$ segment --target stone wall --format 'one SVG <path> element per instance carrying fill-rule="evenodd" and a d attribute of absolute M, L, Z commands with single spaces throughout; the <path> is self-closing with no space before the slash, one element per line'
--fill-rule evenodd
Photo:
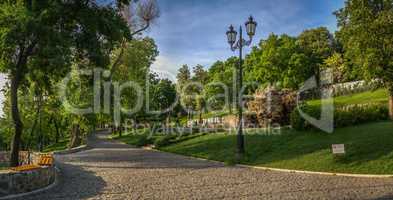
<path fill-rule="evenodd" d="M 5 196 L 19 194 L 29 192 L 43 188 L 55 182 L 56 173 L 55 169 L 52 165 L 48 167 L 42 167 L 34 170 L 21 172 L 6 171 L 2 172 L 0 170 L 0 198 Z"/>
<path fill-rule="evenodd" d="M 289 124 L 289 118 L 290 114 L 296 105 L 296 93 L 292 91 L 288 90 L 279 90 L 273 87 L 268 87 L 268 88 L 256 92 L 253 100 L 247 103 L 248 110 L 256 114 L 256 117 L 260 127 L 267 127 L 273 124 L 285 125 Z"/>
<path fill-rule="evenodd" d="M 0 170 L 0 198 L 5 196 L 19 194 L 34 191 L 43 188 L 50 185 L 50 184 L 54 183 L 56 175 L 55 167 L 53 166 L 42 166 L 39 168 L 27 171 L 21 171 L 21 172 L 9 170 Z M 42 154 L 38 153 L 31 153 L 26 155 L 21 157 L 22 163 L 27 164 L 32 164 L 30 163 L 36 164 Z M 3 155 L 8 155 L 8 154 L 3 152 Z M 4 159 L 7 161 L 7 158 Z"/>

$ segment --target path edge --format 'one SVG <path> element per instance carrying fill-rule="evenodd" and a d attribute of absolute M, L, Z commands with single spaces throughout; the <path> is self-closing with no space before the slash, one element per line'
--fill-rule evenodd
<path fill-rule="evenodd" d="M 342 173 L 324 172 L 320 172 L 301 170 L 296 170 L 284 169 L 267 167 L 255 166 L 243 164 L 236 164 L 232 166 L 239 167 L 253 169 L 267 171 L 272 171 L 290 173 L 301 174 L 314 175 L 333 176 L 342 177 L 363 178 L 393 178 L 393 174 L 380 174 L 382 175 L 374 174 L 360 174 Z M 172 152 L 168 152 L 157 149 L 147 148 L 141 148 L 145 150 L 146 150 L 172 154 L 182 156 L 199 160 L 213 162 L 222 164 L 228 166 L 226 163 L 219 161 L 202 158 L 191 156 L 173 153 Z"/>
<path fill-rule="evenodd" d="M 87 145 L 81 145 L 81 146 L 70 149 L 58 151 L 54 151 L 53 154 L 56 155 L 64 155 L 76 153 L 87 150 L 88 150 L 91 148 Z"/>

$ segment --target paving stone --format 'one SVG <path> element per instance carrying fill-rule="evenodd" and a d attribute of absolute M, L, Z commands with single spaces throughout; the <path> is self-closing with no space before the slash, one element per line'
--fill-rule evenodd
<path fill-rule="evenodd" d="M 56 200 L 97 199 L 121 200 L 126 199 L 265 199 L 387 199 L 393 199 L 393 179 L 360 178 L 299 174 L 257 170 L 245 168 L 224 166 L 218 163 L 198 160 L 172 154 L 130 148 L 129 146 L 104 139 L 108 134 L 101 133 L 89 141 L 94 148 L 90 150 L 69 155 L 62 155 L 57 158 L 60 162 L 60 167 L 62 171 L 60 184 L 56 187 L 49 191 L 22 199 L 29 200 L 36 199 L 41 200 L 52 199 Z"/>

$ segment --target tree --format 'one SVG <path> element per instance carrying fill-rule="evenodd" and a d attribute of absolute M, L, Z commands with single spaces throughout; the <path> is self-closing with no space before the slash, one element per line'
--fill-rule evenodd
<path fill-rule="evenodd" d="M 181 92 L 181 88 L 190 81 L 191 77 L 191 74 L 188 66 L 187 65 L 183 65 L 178 71 L 177 78 L 177 84 L 179 88 L 178 88 Z"/>
<path fill-rule="evenodd" d="M 146 96 L 146 92 L 148 92 L 146 83 L 149 81 L 150 71 L 150 66 L 155 60 L 159 52 L 158 53 L 157 47 L 153 39 L 149 38 L 144 38 L 140 39 L 134 39 L 128 42 L 125 48 L 122 48 L 123 53 L 116 71 L 115 71 L 111 80 L 116 81 L 121 84 L 130 81 L 135 84 L 141 87 L 142 91 L 137 91 L 137 88 L 128 88 L 123 91 L 120 97 L 119 102 L 127 109 L 132 109 L 137 108 L 139 101 L 143 98 L 140 95 Z M 120 119 L 124 119 L 128 117 L 132 117 L 136 121 L 137 116 L 141 116 L 146 115 L 145 109 L 141 108 L 132 113 L 124 114 Z M 119 133 L 121 135 L 121 127 Z"/>
<path fill-rule="evenodd" d="M 378 78 L 383 81 L 390 94 L 389 105 L 389 111 L 390 117 L 393 121 L 393 33 L 393 0 L 347 0 L 345 3 L 345 7 L 339 10 L 335 13 L 337 17 L 339 30 L 337 34 L 338 39 L 343 45 L 345 52 L 345 58 L 350 59 L 363 74 L 364 77 L 369 80 L 371 79 Z"/>
<path fill-rule="evenodd" d="M 297 42 L 302 52 L 306 55 L 310 62 L 309 63 L 310 65 L 308 66 L 313 73 L 316 78 L 318 87 L 320 83 L 320 71 L 324 64 L 324 60 L 328 58 L 333 54 L 335 45 L 335 41 L 333 36 L 326 27 L 320 27 L 318 28 L 306 30 L 299 35 Z"/>
<path fill-rule="evenodd" d="M 192 78 L 193 81 L 199 84 L 201 87 L 197 87 L 195 84 L 192 89 L 194 94 L 196 94 L 196 98 L 194 99 L 195 103 L 194 102 L 195 108 L 199 113 L 199 123 L 202 123 L 202 115 L 206 105 L 205 97 L 204 93 L 205 85 L 206 85 L 209 78 L 208 75 L 207 71 L 205 71 L 202 65 L 196 65 L 193 69 L 194 76 Z"/>
<path fill-rule="evenodd" d="M 208 78 L 208 74 L 207 71 L 205 71 L 203 66 L 201 65 L 196 65 L 193 69 L 194 77 L 193 75 L 193 80 L 203 85 L 204 85 L 207 83 L 209 76 Z"/>
<path fill-rule="evenodd" d="M 112 64 L 110 68 L 110 74 L 109 79 L 111 80 L 118 67 L 121 63 L 121 60 L 127 46 L 128 41 L 132 40 L 140 35 L 151 26 L 152 22 L 159 17 L 160 13 L 156 0 L 146 0 L 144 1 L 134 0 L 131 2 L 138 2 L 137 7 L 136 5 L 136 10 L 131 9 L 132 7 L 127 2 L 127 0 L 122 1 L 118 0 L 118 7 L 120 12 L 123 19 L 127 21 L 127 25 L 130 30 L 132 30 L 132 33 L 126 37 L 122 38 L 122 42 L 120 46 L 113 56 L 114 58 Z"/>
<path fill-rule="evenodd" d="M 256 81 L 262 84 L 279 84 L 286 88 L 290 88 L 297 89 L 301 83 L 302 83 L 315 73 L 311 70 L 312 65 L 309 57 L 304 53 L 299 45 L 297 38 L 291 37 L 285 34 L 280 36 L 273 34 L 271 34 L 267 39 L 260 42 L 259 47 L 255 47 L 250 54 L 246 58 L 245 62 L 246 80 L 251 81 Z"/>
<path fill-rule="evenodd" d="M 79 1 L 39 1 L 30 0 L 26 1 L 1 1 L 0 6 L 0 67 L 1 71 L 7 73 L 11 83 L 10 89 L 11 109 L 14 126 L 14 131 L 11 148 L 11 157 L 10 166 L 17 166 L 19 163 L 19 152 L 23 127 L 19 109 L 18 92 L 20 87 L 24 82 L 28 73 L 35 70 L 40 71 L 49 76 L 55 75 L 60 76 L 70 71 L 70 64 L 73 59 L 85 59 L 97 66 L 104 66 L 108 64 L 110 50 L 119 43 L 122 38 L 129 37 L 129 31 L 125 22 L 118 13 L 116 8 L 108 6 L 99 6 L 94 0 L 87 0 L 83 3 Z M 118 4 L 129 3 L 128 1 L 124 0 Z"/>
<path fill-rule="evenodd" d="M 190 120 L 193 108 L 195 108 L 195 105 L 192 97 L 189 95 L 192 91 L 192 87 L 187 86 L 191 81 L 191 73 L 189 68 L 188 65 L 184 65 L 178 70 L 177 79 L 177 90 L 180 95 L 180 101 L 181 105 L 185 107 L 187 111 L 188 119 Z"/>
<path fill-rule="evenodd" d="M 238 57 L 229 57 L 225 62 L 219 61 L 215 62 L 209 69 L 208 73 L 209 81 L 205 86 L 206 104 L 209 109 L 220 110 L 229 109 L 229 112 L 232 113 L 232 104 L 236 101 L 232 98 L 235 92 L 235 88 L 234 79 L 236 79 L 235 75 L 235 70 L 238 65 Z"/>
<path fill-rule="evenodd" d="M 173 106 L 175 105 L 177 96 L 176 88 L 174 84 L 168 79 L 163 79 L 159 81 L 159 82 L 155 87 L 155 97 L 157 101 L 160 110 L 165 116 L 166 114 L 166 126 L 169 127 L 170 119 L 171 115 L 173 111 Z"/>

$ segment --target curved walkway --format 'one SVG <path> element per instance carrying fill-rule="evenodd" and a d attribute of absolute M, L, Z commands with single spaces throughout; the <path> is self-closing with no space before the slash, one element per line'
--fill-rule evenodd
<path fill-rule="evenodd" d="M 120 200 L 125 199 L 336 199 L 393 199 L 393 179 L 380 179 L 341 177 L 317 175 L 311 175 L 266 171 L 237 167 L 228 167 L 217 163 L 188 158 L 171 154 L 138 149 L 106 139 L 108 132 L 99 132 L 89 142 L 93 149 L 74 154 L 58 156 L 59 166 L 62 172 L 59 185 L 51 190 L 24 199 L 38 199 L 43 200 L 48 199 L 116 199 Z"/>

